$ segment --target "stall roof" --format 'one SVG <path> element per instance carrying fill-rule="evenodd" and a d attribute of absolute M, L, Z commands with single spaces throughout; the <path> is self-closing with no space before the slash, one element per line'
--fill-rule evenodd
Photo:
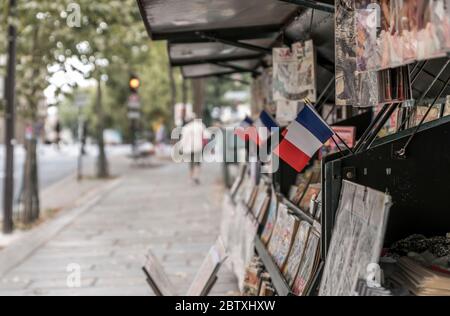
<path fill-rule="evenodd" d="M 202 64 L 207 62 L 234 61 L 257 58 L 258 60 L 266 55 L 262 52 L 218 42 L 201 42 L 199 43 L 168 43 L 169 54 L 172 66 L 180 66 Z M 276 35 L 275 37 L 264 39 L 259 39 L 244 41 L 242 43 L 264 48 L 269 49 L 271 48 L 276 40 Z"/>
<path fill-rule="evenodd" d="M 181 67 L 182 74 L 186 78 L 197 78 L 226 75 L 236 73 L 253 72 L 260 62 L 260 59 L 248 59 L 250 60 L 245 60 L 229 62 L 207 63 L 195 65 L 189 65 Z"/>
<path fill-rule="evenodd" d="M 217 36 L 236 39 L 247 39 L 260 38 L 262 34 L 278 32 L 287 21 L 299 11 L 299 5 L 273 0 L 163 0 L 138 0 L 139 6 L 150 36 L 155 40 L 174 40 L 178 39 L 195 41 L 198 32 L 213 32 Z"/>

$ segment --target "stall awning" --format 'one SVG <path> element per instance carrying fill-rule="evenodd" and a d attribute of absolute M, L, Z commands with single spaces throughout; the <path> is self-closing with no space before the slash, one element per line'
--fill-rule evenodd
<path fill-rule="evenodd" d="M 265 54 L 260 51 L 238 47 L 231 45 L 218 42 L 200 42 L 198 43 L 169 43 L 169 55 L 173 66 L 180 66 L 201 64 L 209 62 L 221 62 L 236 61 L 250 59 L 261 59 Z M 277 37 L 275 35 L 269 38 L 242 41 L 242 43 L 264 48 L 269 49 L 272 47 Z"/>
<path fill-rule="evenodd" d="M 143 18 L 151 37 L 155 40 L 191 40 L 195 41 L 197 32 L 213 32 L 217 36 L 236 39 L 251 39 L 260 37 L 262 33 L 278 32 L 283 25 L 299 10 L 299 5 L 273 0 L 165 0 L 138 0 Z"/>
<path fill-rule="evenodd" d="M 199 78 L 215 76 L 220 76 L 237 73 L 242 73 L 255 72 L 260 62 L 260 59 L 248 59 L 250 60 L 245 60 L 229 62 L 205 63 L 204 64 L 190 65 L 181 67 L 182 73 L 185 78 Z"/>

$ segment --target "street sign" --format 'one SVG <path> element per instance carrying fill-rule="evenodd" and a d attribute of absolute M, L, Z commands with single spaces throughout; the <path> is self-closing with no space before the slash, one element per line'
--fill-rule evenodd
<path fill-rule="evenodd" d="M 138 110 L 141 108 L 141 104 L 140 99 L 138 94 L 133 94 L 129 96 L 128 101 L 128 108 L 131 110 Z"/>
<path fill-rule="evenodd" d="M 140 112 L 134 111 L 129 111 L 128 114 L 128 118 L 132 120 L 134 119 L 136 120 L 140 119 L 141 115 Z"/>
<path fill-rule="evenodd" d="M 81 108 L 87 105 L 89 100 L 89 96 L 85 93 L 76 93 L 75 95 L 74 102 L 75 106 L 79 108 Z"/>

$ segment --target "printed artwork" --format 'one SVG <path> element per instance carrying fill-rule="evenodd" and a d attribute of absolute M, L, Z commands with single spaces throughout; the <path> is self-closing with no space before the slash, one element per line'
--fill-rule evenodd
<path fill-rule="evenodd" d="M 286 279 L 288 285 L 292 287 L 298 272 L 300 264 L 304 255 L 305 250 L 311 227 L 309 223 L 302 221 L 299 226 L 298 231 L 296 236 L 285 268 L 283 272 Z"/>
<path fill-rule="evenodd" d="M 449 0 L 444 0 L 361 0 L 356 2 L 356 16 L 355 20 L 357 56 L 357 68 L 358 72 L 369 71 L 378 71 L 384 69 L 393 68 L 417 61 L 445 56 L 449 49 L 450 35 Z"/>
<path fill-rule="evenodd" d="M 272 237 L 269 243 L 268 248 L 269 252 L 280 269 L 283 269 L 284 267 L 290 250 L 297 225 L 297 221 L 293 216 L 289 214 L 287 206 L 283 205 L 280 205 L 277 220 L 274 228 Z"/>
<path fill-rule="evenodd" d="M 356 21 L 357 47 L 357 71 L 362 72 L 370 70 L 377 70 L 380 66 L 380 57 L 378 53 L 377 46 L 378 13 L 375 7 L 370 7 L 368 8 L 361 3 L 357 11 Z"/>
<path fill-rule="evenodd" d="M 275 48 L 273 51 L 273 97 L 275 101 L 301 101 L 307 97 L 312 102 L 316 102 L 316 86 L 315 63 L 315 52 L 312 40 L 302 43 L 296 43 L 290 48 Z"/>
<path fill-rule="evenodd" d="M 351 105 L 355 104 L 356 96 L 355 73 L 357 69 L 356 60 L 355 25 L 355 0 L 336 0 L 335 27 L 335 51 L 336 55 L 335 60 L 336 84 L 336 105 Z"/>
<path fill-rule="evenodd" d="M 349 182 L 344 180 L 335 225 L 320 287 L 320 296 L 353 296 L 358 279 L 365 279 L 368 265 L 372 263 L 378 263 L 382 248 L 388 216 L 391 205 L 391 197 L 378 191 Z"/>
<path fill-rule="evenodd" d="M 308 238 L 307 244 L 304 255 L 301 262 L 298 274 L 295 280 L 293 287 L 293 292 L 298 296 L 302 296 L 306 295 L 314 276 L 314 274 L 317 269 L 318 264 L 319 260 L 320 234 L 312 230 Z"/>
<path fill-rule="evenodd" d="M 297 81 L 299 92 L 296 99 L 298 100 L 309 99 L 312 103 L 316 102 L 316 66 L 314 45 L 312 40 L 304 42 L 298 42 L 292 45 L 292 49 L 296 55 L 298 61 L 297 70 Z"/>
<path fill-rule="evenodd" d="M 261 238 L 262 242 L 266 245 L 268 244 L 271 238 L 275 224 L 277 219 L 278 209 L 278 200 L 274 192 L 275 191 L 271 191 L 273 192 L 271 199 L 270 205 L 268 211 L 267 219 L 265 224 L 263 234 L 262 232 Z"/>

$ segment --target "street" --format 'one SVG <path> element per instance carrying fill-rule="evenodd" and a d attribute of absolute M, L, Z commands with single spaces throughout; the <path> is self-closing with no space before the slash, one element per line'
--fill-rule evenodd
<path fill-rule="evenodd" d="M 78 146 L 75 145 L 63 146 L 58 150 L 55 146 L 47 145 L 40 145 L 38 149 L 39 175 L 41 190 L 45 189 L 77 171 Z M 19 194 L 23 179 L 22 178 L 22 172 L 24 164 L 25 152 L 23 146 L 17 146 L 15 153 L 15 202 Z M 0 145 L 0 202 L 3 209 L 3 196 L 4 174 L 4 147 Z M 90 150 L 88 155 L 84 157 L 83 163 L 87 164 L 91 164 L 93 160 L 92 150 Z"/>

